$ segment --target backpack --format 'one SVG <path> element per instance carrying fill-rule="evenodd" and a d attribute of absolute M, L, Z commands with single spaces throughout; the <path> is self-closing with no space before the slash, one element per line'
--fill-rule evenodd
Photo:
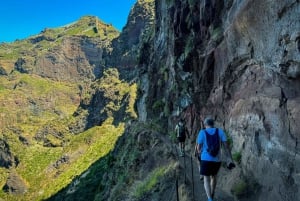
<path fill-rule="evenodd" d="M 204 131 L 206 136 L 207 146 L 208 146 L 207 151 L 211 156 L 216 157 L 218 155 L 220 148 L 220 141 L 219 137 L 218 128 L 216 128 L 215 134 L 211 135 L 205 130 Z"/>
<path fill-rule="evenodd" d="M 177 129 L 178 133 L 177 131 L 177 137 L 184 137 L 185 135 L 185 125 L 183 124 L 178 124 L 178 131 Z"/>

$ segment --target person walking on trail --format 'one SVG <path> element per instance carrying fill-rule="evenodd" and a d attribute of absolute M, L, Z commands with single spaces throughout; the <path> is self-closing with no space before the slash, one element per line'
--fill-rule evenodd
<path fill-rule="evenodd" d="M 188 131 L 186 127 L 184 119 L 181 118 L 177 125 L 176 124 L 175 130 L 178 141 L 179 142 L 180 156 L 184 156 L 185 144 L 186 136 L 189 137 Z"/>
<path fill-rule="evenodd" d="M 217 182 L 217 174 L 219 170 L 221 165 L 220 156 L 221 142 L 225 149 L 230 159 L 229 163 L 227 164 L 227 168 L 231 169 L 235 167 L 235 165 L 233 162 L 231 153 L 227 144 L 227 138 L 222 129 L 214 127 L 214 120 L 208 117 L 204 121 L 204 125 L 205 129 L 200 130 L 197 139 L 197 151 L 201 159 L 200 168 L 200 174 L 204 176 L 204 187 L 209 201 L 213 201 L 213 199 Z"/>

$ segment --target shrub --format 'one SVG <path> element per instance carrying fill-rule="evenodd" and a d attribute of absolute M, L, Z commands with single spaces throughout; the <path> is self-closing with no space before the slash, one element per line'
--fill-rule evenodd
<path fill-rule="evenodd" d="M 246 194 L 248 189 L 248 184 L 244 181 L 242 180 L 238 182 L 232 187 L 232 190 L 231 190 L 233 194 L 239 198 Z"/>
<path fill-rule="evenodd" d="M 238 152 L 233 153 L 232 158 L 233 156 L 233 160 L 237 162 L 239 165 L 241 163 L 242 155 L 240 151 Z"/>
<path fill-rule="evenodd" d="M 148 177 L 143 181 L 137 184 L 137 185 L 133 194 L 134 197 L 138 199 L 140 198 L 147 193 L 151 192 L 151 191 L 159 182 L 160 178 L 167 174 L 171 169 L 171 166 L 165 167 L 159 167 L 152 171 Z"/>

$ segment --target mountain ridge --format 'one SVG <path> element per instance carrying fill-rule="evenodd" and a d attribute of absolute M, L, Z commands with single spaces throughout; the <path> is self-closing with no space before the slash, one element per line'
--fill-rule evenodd
<path fill-rule="evenodd" d="M 55 79 L 63 79 L 63 77 L 57 77 L 54 68 L 63 69 L 59 61 L 61 59 L 65 61 L 69 60 L 68 64 L 64 64 L 69 69 L 64 72 L 60 72 L 61 76 L 73 71 L 71 76 L 75 76 L 74 81 L 79 78 L 99 76 L 99 71 L 101 71 L 102 59 L 102 54 L 108 54 L 110 50 L 110 41 L 114 38 L 118 37 L 119 32 L 110 25 L 104 23 L 96 17 L 86 16 L 81 18 L 77 21 L 69 25 L 52 29 L 44 29 L 41 33 L 26 39 L 7 44 L 5 43 L 0 45 L 0 66 L 9 74 L 13 69 L 28 73 L 33 73 Z M 86 71 L 83 76 L 80 76 L 80 70 L 73 69 L 71 65 L 75 66 L 78 65 L 83 65 L 82 72 Z M 85 43 L 80 50 L 77 44 Z M 42 66 L 45 70 L 40 70 Z M 72 52 L 77 50 L 79 53 Z M 54 69 L 50 71 L 46 69 Z M 54 52 L 59 52 L 58 55 Z M 66 79 L 72 79 L 71 77 Z"/>

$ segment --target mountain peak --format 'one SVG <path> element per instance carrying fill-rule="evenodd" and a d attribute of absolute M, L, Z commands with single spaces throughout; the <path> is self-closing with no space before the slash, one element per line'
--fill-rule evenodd
<path fill-rule="evenodd" d="M 62 36 L 81 36 L 96 37 L 100 37 L 101 39 L 114 38 L 118 36 L 119 35 L 119 31 L 112 26 L 111 24 L 107 24 L 100 20 L 98 17 L 94 16 L 83 16 L 77 21 L 61 27 L 51 29 L 47 28 L 44 29 L 38 36 L 43 35 L 49 36 L 53 37 L 58 38 Z M 38 37 L 36 36 L 31 37 L 33 38 Z"/>

